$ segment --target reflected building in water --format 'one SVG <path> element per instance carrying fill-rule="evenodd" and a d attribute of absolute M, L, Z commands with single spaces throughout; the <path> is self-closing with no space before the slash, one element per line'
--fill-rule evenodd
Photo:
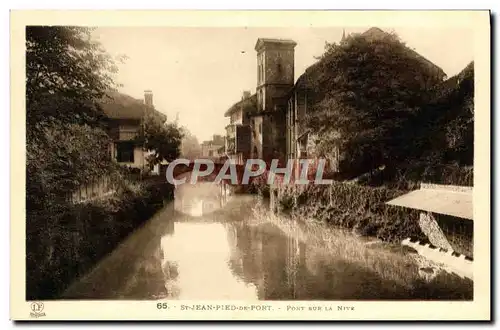
<path fill-rule="evenodd" d="M 189 222 L 190 234 L 185 237 L 192 245 L 203 242 L 205 251 L 214 250 L 218 246 L 222 249 L 220 239 L 226 246 L 228 253 L 224 262 L 236 279 L 256 288 L 256 296 L 260 299 L 270 300 L 275 299 L 296 299 L 302 296 L 306 257 L 306 247 L 304 243 L 300 242 L 297 233 L 285 234 L 282 230 L 270 223 L 263 223 L 257 224 L 253 221 L 251 212 L 239 212 L 239 200 L 244 199 L 246 203 L 255 196 L 235 196 L 235 200 L 231 204 L 231 196 L 224 193 L 224 189 L 212 183 L 199 183 L 195 185 L 185 184 L 177 186 L 175 194 L 175 210 L 187 216 L 180 221 Z M 176 239 L 181 236 L 177 228 L 186 227 L 176 221 L 175 228 L 175 235 Z M 204 237 L 195 237 L 194 233 L 198 230 L 204 233 Z M 207 258 L 215 258 L 214 254 L 207 255 L 203 254 Z M 201 255 L 197 255 L 198 262 L 203 262 Z M 222 228 L 224 232 L 224 239 L 219 235 Z M 212 260 L 212 263 L 218 263 L 222 260 Z M 231 216 L 231 209 L 237 210 Z M 179 255 L 183 260 L 188 257 Z M 177 246 L 182 243 L 171 243 Z M 173 259 L 171 254 L 168 259 Z M 199 227 L 195 227 L 197 222 Z"/>
<path fill-rule="evenodd" d="M 247 282 L 254 283 L 257 287 L 259 299 L 267 300 L 280 299 L 295 299 L 302 295 L 300 282 L 303 277 L 306 254 L 305 244 L 300 243 L 298 237 L 288 236 L 279 229 L 270 224 L 250 225 L 244 221 L 225 223 L 228 235 L 228 242 L 231 247 L 231 257 L 229 264 L 233 272 Z"/>
<path fill-rule="evenodd" d="M 230 199 L 232 195 L 231 196 L 229 185 L 223 183 L 219 184 L 211 182 L 202 182 L 195 184 L 188 183 L 177 185 L 174 192 L 174 207 L 176 211 L 195 217 L 199 217 L 210 214 L 224 207 Z M 190 180 L 188 176 L 186 180 Z"/>
<path fill-rule="evenodd" d="M 176 298 L 181 299 L 187 298 L 196 299 L 208 298 L 217 299 L 304 300 L 367 299 L 380 299 L 397 298 L 398 285 L 390 280 L 383 281 L 373 269 L 368 269 L 360 263 L 345 259 L 318 244 L 307 241 L 299 226 L 295 224 L 277 224 L 255 218 L 251 210 L 256 202 L 255 196 L 245 195 L 237 195 L 221 203 L 217 186 L 209 182 L 193 186 L 185 185 L 176 192 L 176 212 L 183 214 L 175 220 L 174 234 L 165 238 L 169 243 L 162 242 L 164 252 L 168 260 L 177 266 L 177 278 L 170 278 L 171 290 L 181 292 Z"/>
<path fill-rule="evenodd" d="M 221 202 L 218 186 L 208 183 L 194 187 L 187 185 L 177 190 L 175 205 L 170 204 L 129 237 L 114 251 L 97 265 L 95 269 L 72 285 L 62 297 L 66 299 L 150 299 L 279 300 L 409 299 L 408 289 L 391 279 L 381 277 L 380 273 L 384 271 L 367 267 L 363 259 L 366 255 L 339 253 L 327 249 L 322 242 L 312 242 L 295 223 L 272 223 L 263 219 L 255 219 L 252 209 L 256 202 L 255 195 L 236 195 Z M 422 292 L 419 297 L 426 297 L 427 292 Z"/>

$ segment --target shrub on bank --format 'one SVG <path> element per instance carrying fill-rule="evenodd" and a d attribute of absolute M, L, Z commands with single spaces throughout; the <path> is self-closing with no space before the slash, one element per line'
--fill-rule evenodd
<path fill-rule="evenodd" d="M 163 199 L 172 199 L 173 189 L 169 184 L 148 182 L 136 184 L 107 199 L 88 203 L 59 205 L 55 208 L 44 212 L 32 212 L 27 214 L 27 243 L 26 272 L 27 276 L 26 299 L 56 299 L 72 281 L 88 272 L 98 261 L 113 250 L 115 246 L 163 206 Z"/>
<path fill-rule="evenodd" d="M 393 166 L 388 166 L 383 170 L 368 174 L 357 179 L 356 183 L 364 185 L 377 186 L 385 186 L 392 189 L 407 190 L 411 190 L 418 189 L 421 182 L 448 185 L 473 186 L 473 166 L 460 166 L 456 164 L 434 164 L 427 162 L 420 162 L 416 161 L 408 164 L 399 164 L 397 168 Z"/>
<path fill-rule="evenodd" d="M 425 236 L 421 231 L 418 225 L 419 211 L 387 205 L 385 203 L 390 200 L 405 193 L 405 191 L 380 187 L 371 187 L 337 182 L 331 185 L 291 185 L 281 186 L 277 188 L 276 204 L 279 211 L 289 212 L 297 216 L 314 219 L 330 225 L 354 229 L 360 235 L 373 236 L 388 241 L 399 241 L 408 237 L 414 237 L 424 240 Z"/>

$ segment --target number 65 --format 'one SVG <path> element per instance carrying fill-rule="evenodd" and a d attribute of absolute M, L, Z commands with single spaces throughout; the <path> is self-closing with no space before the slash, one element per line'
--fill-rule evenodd
<path fill-rule="evenodd" d="M 157 303 L 157 309 L 168 309 L 168 307 L 167 303 Z"/>

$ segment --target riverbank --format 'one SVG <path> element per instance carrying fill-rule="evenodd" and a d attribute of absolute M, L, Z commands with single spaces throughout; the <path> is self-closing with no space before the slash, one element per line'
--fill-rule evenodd
<path fill-rule="evenodd" d="M 27 213 L 26 299 L 56 299 L 66 288 L 73 281 L 87 272 L 100 260 L 109 253 L 126 237 L 162 208 L 164 200 L 173 200 L 173 189 L 170 185 L 159 182 L 129 183 L 118 193 L 107 198 L 86 203 L 59 205 L 57 210 L 47 210 L 40 212 Z"/>
<path fill-rule="evenodd" d="M 353 279 L 358 277 L 361 272 L 367 277 L 360 285 L 357 296 L 350 299 L 367 299 L 462 300 L 473 300 L 473 281 L 451 273 L 442 265 L 431 262 L 419 255 L 412 249 L 394 242 L 386 242 L 372 237 L 362 236 L 350 230 L 335 228 L 309 216 L 292 213 L 286 214 L 282 212 L 278 214 L 272 213 L 262 200 L 254 208 L 253 225 L 257 226 L 266 223 L 270 223 L 277 227 L 287 235 L 306 243 L 310 248 L 308 255 L 323 254 L 327 260 L 335 260 L 344 264 L 346 273 L 352 272 Z"/>
<path fill-rule="evenodd" d="M 277 212 L 289 213 L 298 218 L 315 219 L 323 224 L 354 230 L 358 235 L 374 237 L 389 242 L 400 242 L 409 237 L 422 241 L 426 241 L 426 237 L 418 225 L 419 211 L 387 205 L 386 202 L 398 196 L 403 195 L 407 191 L 382 187 L 373 187 L 341 182 L 335 182 L 330 185 L 286 185 L 273 187 L 274 199 L 274 206 Z"/>

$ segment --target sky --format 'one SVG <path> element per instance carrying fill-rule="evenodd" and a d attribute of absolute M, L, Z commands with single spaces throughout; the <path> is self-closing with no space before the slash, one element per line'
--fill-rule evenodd
<path fill-rule="evenodd" d="M 241 98 L 243 91 L 248 90 L 255 93 L 257 77 L 257 59 L 254 47 L 258 38 L 281 38 L 292 39 L 298 43 L 295 49 L 295 80 L 322 54 L 326 42 L 338 42 L 342 35 L 343 27 L 313 28 L 192 28 L 170 27 L 108 27 L 95 29 L 94 38 L 99 41 L 109 54 L 117 57 L 123 55 L 127 57 L 124 63 L 119 65 L 116 82 L 123 85 L 118 91 L 139 99 L 143 98 L 145 90 L 152 90 L 155 108 L 166 114 L 169 120 L 174 120 L 177 115 L 181 125 L 185 126 L 197 137 L 200 142 L 211 139 L 213 134 L 225 134 L 225 127 L 229 122 L 229 118 L 224 118 L 224 112 Z M 449 78 L 458 73 L 473 59 L 473 31 L 468 29 L 448 28 L 395 28 L 383 28 L 389 32 L 396 32 L 407 45 L 443 69 Z M 364 32 L 370 26 L 357 28 L 345 28 L 345 34 Z"/>

